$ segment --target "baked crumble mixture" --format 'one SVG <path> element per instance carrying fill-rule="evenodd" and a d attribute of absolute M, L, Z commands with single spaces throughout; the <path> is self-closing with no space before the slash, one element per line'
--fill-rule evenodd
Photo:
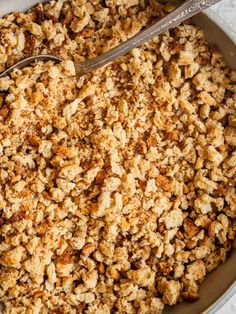
<path fill-rule="evenodd" d="M 221 55 L 206 42 L 203 31 L 188 22 L 158 37 L 107 66 L 75 81 L 73 61 L 81 61 L 98 55 L 132 36 L 155 18 L 168 13 L 173 7 L 155 1 L 133 0 L 58 0 L 37 7 L 26 13 L 13 13 L 0 20 L 0 71 L 29 55 L 44 53 L 57 55 L 68 61 L 58 64 L 40 62 L 22 70 L 15 70 L 10 76 L 0 79 L 0 266 L 0 299 L 5 305 L 4 313 L 63 313 L 83 313 L 90 314 L 127 313 L 154 314 L 161 313 L 165 305 L 173 305 L 177 302 L 198 300 L 200 284 L 208 273 L 224 262 L 235 243 L 236 196 L 235 191 L 236 159 L 236 72 L 227 68 Z"/>

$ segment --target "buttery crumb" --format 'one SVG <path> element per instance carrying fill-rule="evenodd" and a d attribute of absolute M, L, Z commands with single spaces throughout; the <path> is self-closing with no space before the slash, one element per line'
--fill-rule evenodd
<path fill-rule="evenodd" d="M 1 182 L 0 207 L 0 299 L 5 306 L 4 314 L 27 313 L 99 314 L 120 313 L 161 314 L 165 306 L 185 301 L 192 302 L 199 299 L 199 286 L 207 274 L 225 260 L 235 243 L 236 196 L 235 191 L 236 157 L 236 93 L 236 72 L 227 68 L 222 57 L 205 39 L 203 31 L 189 21 L 159 36 L 108 65 L 76 81 L 73 61 L 78 62 L 92 58 L 118 45 L 152 22 L 154 18 L 163 16 L 174 8 L 152 0 L 95 0 L 59 0 L 39 5 L 25 13 L 13 13 L 0 20 L 0 72 L 25 57 L 36 54 L 52 54 L 67 60 L 59 64 L 38 62 L 0 79 L 0 176 Z"/>

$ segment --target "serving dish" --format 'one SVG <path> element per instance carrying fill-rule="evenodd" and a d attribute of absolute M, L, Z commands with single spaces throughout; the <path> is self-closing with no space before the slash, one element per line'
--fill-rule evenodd
<path fill-rule="evenodd" d="M 229 260 L 218 268 L 212 273 L 211 273 L 203 283 L 201 289 L 200 288 L 201 297 L 199 301 L 191 304 L 180 304 L 172 308 L 165 310 L 169 313 L 215 313 L 220 307 L 236 290 L 236 286 L 234 283 L 236 279 L 236 272 L 234 266 L 236 262 L 236 252 L 233 252 Z M 200 14 L 193 19 L 194 23 L 204 29 L 209 42 L 217 46 L 223 54 L 228 66 L 236 69 L 236 36 L 234 31 L 230 30 L 225 23 L 210 10 L 208 10 L 206 14 Z M 0 3 L 0 17 L 12 11 L 23 11 L 31 7 L 40 2 L 46 2 L 45 0 L 41 1 L 37 0 L 23 0 L 19 2 L 18 0 L 2 0 Z"/>

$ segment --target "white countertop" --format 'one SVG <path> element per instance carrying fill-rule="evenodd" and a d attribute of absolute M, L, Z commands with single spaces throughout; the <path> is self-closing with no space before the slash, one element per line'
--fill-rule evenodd
<path fill-rule="evenodd" d="M 235 31 L 236 33 L 236 0 L 222 0 L 222 1 L 212 7 L 213 10 L 223 18 L 225 22 L 227 22 Z M 217 314 L 235 314 L 236 312 L 236 293 L 230 300 L 226 302 L 226 303 L 220 310 L 215 313 Z"/>
<path fill-rule="evenodd" d="M 224 21 L 228 23 L 235 31 L 236 33 L 236 0 L 222 0 L 222 1 L 216 4 L 212 7 L 213 10 L 224 19 Z"/>

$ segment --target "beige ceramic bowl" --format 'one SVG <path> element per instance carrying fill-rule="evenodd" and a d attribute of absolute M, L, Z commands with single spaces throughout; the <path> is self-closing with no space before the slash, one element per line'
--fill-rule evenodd
<path fill-rule="evenodd" d="M 232 295 L 236 293 L 236 252 L 235 250 L 225 264 L 223 264 L 210 274 L 207 277 L 200 289 L 200 300 L 194 303 L 183 303 L 166 309 L 164 313 L 185 314 L 198 314 L 203 313 L 212 314 L 216 312 Z M 194 23 L 199 26 L 205 31 L 208 41 L 216 46 L 222 53 L 229 67 L 236 69 L 236 32 L 233 30 L 210 9 L 208 9 L 207 12 L 199 14 L 193 18 Z M 24 11 L 40 2 L 47 2 L 47 0 L 0 0 L 0 17 L 4 16 L 4 15 L 13 11 Z"/>

